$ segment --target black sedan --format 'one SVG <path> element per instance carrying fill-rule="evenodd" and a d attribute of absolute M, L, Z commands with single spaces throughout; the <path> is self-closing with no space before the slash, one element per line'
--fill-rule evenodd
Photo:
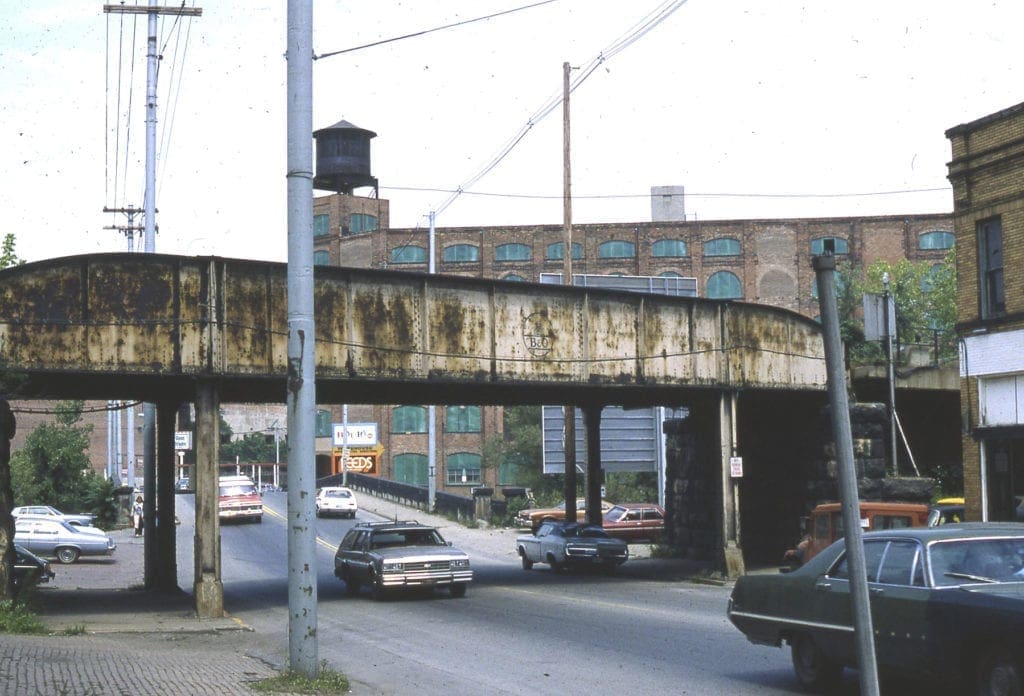
<path fill-rule="evenodd" d="M 55 575 L 52 570 L 49 562 L 37 556 L 18 544 L 14 544 L 15 558 L 13 577 L 13 585 L 20 590 L 41 583 L 49 582 Z"/>
<path fill-rule="evenodd" d="M 863 541 L 878 667 L 901 676 L 960 684 L 962 693 L 993 694 L 1020 694 L 1024 685 L 1024 525 L 1013 523 L 968 523 L 865 533 Z M 752 642 L 773 646 L 789 643 L 796 677 L 805 689 L 823 691 L 837 683 L 844 666 L 855 666 L 856 656 L 848 567 L 844 541 L 840 540 L 798 569 L 789 573 L 745 575 L 737 580 L 728 607 L 728 617 Z"/>
<path fill-rule="evenodd" d="M 598 566 L 610 573 L 627 560 L 629 556 L 627 542 L 611 537 L 602 527 L 578 523 L 547 521 L 542 524 L 535 533 L 516 537 L 516 549 L 525 570 L 530 570 L 535 563 L 546 563 L 556 572 L 566 569 L 588 566 Z"/>

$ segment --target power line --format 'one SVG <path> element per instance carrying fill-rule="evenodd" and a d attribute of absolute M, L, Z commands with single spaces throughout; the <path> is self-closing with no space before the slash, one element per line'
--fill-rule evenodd
<path fill-rule="evenodd" d="M 548 4 L 557 0 L 545 0 L 532 4 L 479 17 L 449 24 L 400 36 L 345 49 L 319 54 L 314 54 L 313 59 L 317 60 L 402 40 L 422 36 L 427 34 L 494 18 L 500 16 Z"/>
<path fill-rule="evenodd" d="M 863 192 L 817 193 L 702 192 L 687 192 L 685 196 L 696 198 L 764 198 L 789 199 L 842 198 L 868 197 L 940 192 L 948 192 L 952 187 L 947 187 Z M 528 194 L 497 192 L 471 191 L 462 189 L 447 189 L 424 187 L 381 186 L 383 190 L 435 193 L 444 193 L 483 197 L 543 200 L 562 200 L 563 194 Z M 572 198 L 593 200 L 644 199 L 650 198 L 651 193 L 623 194 L 574 194 Z"/>
<path fill-rule="evenodd" d="M 682 6 L 688 0 L 667 0 L 662 3 L 583 67 L 570 84 L 569 93 L 573 92 L 603 63 L 640 39 Z M 522 141 L 534 126 L 548 115 L 561 103 L 564 97 L 561 88 L 531 116 L 520 130 L 508 140 L 482 169 L 453 191 L 444 202 L 433 210 L 435 215 L 442 212 L 453 203 L 460 195 L 490 172 L 509 155 L 514 148 Z"/>

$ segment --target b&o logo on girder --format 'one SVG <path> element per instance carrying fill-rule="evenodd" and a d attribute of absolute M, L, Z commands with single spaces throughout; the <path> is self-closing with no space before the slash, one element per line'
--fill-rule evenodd
<path fill-rule="evenodd" d="M 535 357 L 543 357 L 552 351 L 554 340 L 554 331 L 550 320 L 545 313 L 533 313 L 525 318 L 523 325 L 523 333 L 525 346 L 529 353 Z"/>

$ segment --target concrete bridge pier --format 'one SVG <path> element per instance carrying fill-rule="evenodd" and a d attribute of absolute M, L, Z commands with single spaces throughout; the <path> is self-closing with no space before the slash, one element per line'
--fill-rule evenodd
<path fill-rule="evenodd" d="M 157 548 L 155 556 L 155 575 L 147 585 L 162 591 L 171 591 L 177 589 L 175 502 L 174 477 L 176 462 L 174 446 L 174 438 L 177 410 L 177 403 L 165 400 L 157 403 L 157 467 L 156 536 Z"/>
<path fill-rule="evenodd" d="M 210 380 L 200 380 L 196 389 L 195 405 L 196 413 L 196 463 L 194 475 L 195 506 L 194 569 L 194 593 L 197 614 L 201 618 L 217 618 L 223 616 L 223 587 L 221 577 L 221 554 L 218 509 L 219 481 L 219 408 L 220 396 L 217 383 Z"/>

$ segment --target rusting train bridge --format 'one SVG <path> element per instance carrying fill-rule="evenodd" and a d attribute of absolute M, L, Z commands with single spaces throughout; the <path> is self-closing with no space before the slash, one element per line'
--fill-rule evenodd
<path fill-rule="evenodd" d="M 595 442 L 603 406 L 684 405 L 697 398 L 715 414 L 704 440 L 712 443 L 710 464 L 720 472 L 721 498 L 715 523 L 720 549 L 738 546 L 739 517 L 729 477 L 729 458 L 739 450 L 735 418 L 738 393 L 824 392 L 826 380 L 823 345 L 818 324 L 796 313 L 764 305 L 614 292 L 606 290 L 338 267 L 315 267 L 316 385 L 317 403 L 568 404 L 583 408 L 590 442 Z M 9 396 L 28 398 L 135 399 L 157 404 L 157 524 L 151 540 L 158 564 L 174 564 L 173 508 L 174 420 L 179 404 L 191 401 L 196 409 L 196 485 L 195 590 L 200 616 L 220 613 L 222 604 L 217 494 L 219 403 L 285 402 L 289 384 L 286 264 L 232 259 L 145 254 L 103 254 L 52 259 L 0 271 L 0 369 Z M 600 447 L 588 447 L 588 481 L 599 480 Z"/>

